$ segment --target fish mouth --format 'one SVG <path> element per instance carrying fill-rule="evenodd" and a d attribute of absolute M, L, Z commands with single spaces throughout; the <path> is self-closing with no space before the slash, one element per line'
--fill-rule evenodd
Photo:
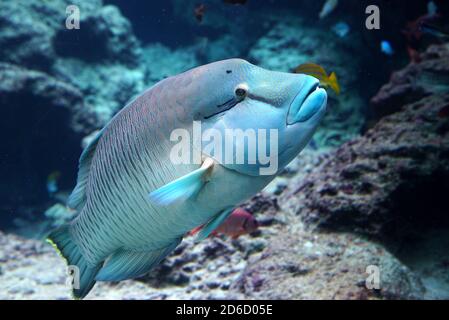
<path fill-rule="evenodd" d="M 302 90 L 297 94 L 290 105 L 287 117 L 287 124 L 290 125 L 300 122 L 304 122 L 308 120 L 319 111 L 326 101 L 327 97 L 326 91 L 323 88 L 319 87 L 319 81 L 311 76 L 305 85 L 304 85 Z"/>

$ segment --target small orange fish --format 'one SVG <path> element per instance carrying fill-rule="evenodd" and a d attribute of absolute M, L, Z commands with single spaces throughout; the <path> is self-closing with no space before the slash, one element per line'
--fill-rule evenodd
<path fill-rule="evenodd" d="M 241 208 L 236 208 L 231 214 L 222 224 L 211 233 L 212 235 L 216 236 L 219 234 L 223 234 L 235 239 L 244 234 L 249 234 L 255 232 L 258 228 L 259 224 L 252 214 Z M 196 234 L 204 226 L 199 226 L 192 230 L 189 234 L 192 235 Z"/>
<path fill-rule="evenodd" d="M 320 84 L 323 86 L 328 86 L 338 95 L 340 92 L 340 88 L 335 72 L 333 72 L 328 76 L 324 68 L 319 65 L 312 63 L 306 63 L 300 65 L 293 70 L 296 73 L 300 73 L 312 76 L 320 80 Z"/>

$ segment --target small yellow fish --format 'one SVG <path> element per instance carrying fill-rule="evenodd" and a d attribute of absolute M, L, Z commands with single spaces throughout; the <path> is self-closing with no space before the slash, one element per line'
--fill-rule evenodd
<path fill-rule="evenodd" d="M 320 84 L 325 87 L 329 86 L 337 95 L 340 93 L 340 88 L 335 72 L 333 72 L 328 76 L 324 68 L 319 65 L 312 63 L 306 63 L 300 65 L 294 69 L 294 73 L 300 73 L 312 76 L 320 80 Z"/>

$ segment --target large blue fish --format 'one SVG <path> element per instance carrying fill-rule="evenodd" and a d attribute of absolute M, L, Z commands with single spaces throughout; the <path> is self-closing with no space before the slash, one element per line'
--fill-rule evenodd
<path fill-rule="evenodd" d="M 327 97 L 325 90 L 318 87 L 319 81 L 312 76 L 268 71 L 240 59 L 230 59 L 201 66 L 164 80 L 153 86 L 121 110 L 99 133 L 83 152 L 80 158 L 77 184 L 68 201 L 68 206 L 79 212 L 72 222 L 53 231 L 48 238 L 70 265 L 75 266 L 79 277 L 72 289 L 76 298 L 83 298 L 97 281 L 118 281 L 137 277 L 146 273 L 163 259 L 181 242 L 184 235 L 197 226 L 204 225 L 197 240 L 204 239 L 226 219 L 236 205 L 254 195 L 270 182 L 307 144 L 325 112 Z M 234 163 L 220 162 L 214 153 L 201 144 L 201 162 L 175 164 L 170 155 L 175 144 L 170 138 L 173 130 L 181 128 L 192 134 L 194 121 L 200 121 L 205 129 L 214 129 L 224 134 L 230 129 L 272 129 L 278 132 L 277 169 L 269 174 L 261 174 L 262 162 Z"/>

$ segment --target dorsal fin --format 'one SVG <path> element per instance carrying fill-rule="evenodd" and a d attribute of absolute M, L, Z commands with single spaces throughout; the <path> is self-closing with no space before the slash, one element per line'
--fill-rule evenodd
<path fill-rule="evenodd" d="M 67 206 L 78 211 L 82 209 L 85 203 L 86 199 L 86 187 L 88 179 L 90 168 L 95 151 L 104 129 L 103 129 L 97 133 L 97 134 L 87 146 L 83 151 L 80 157 L 78 167 L 77 183 L 74 189 L 70 195 L 68 199 Z"/>
<path fill-rule="evenodd" d="M 80 212 L 83 207 L 86 201 L 86 188 L 88 180 L 91 165 L 94 154 L 99 141 L 107 127 L 125 110 L 136 100 L 133 100 L 127 105 L 115 114 L 112 118 L 96 135 L 90 142 L 83 151 L 80 157 L 78 167 L 77 183 L 74 189 L 70 195 L 67 202 L 67 206 Z"/>

